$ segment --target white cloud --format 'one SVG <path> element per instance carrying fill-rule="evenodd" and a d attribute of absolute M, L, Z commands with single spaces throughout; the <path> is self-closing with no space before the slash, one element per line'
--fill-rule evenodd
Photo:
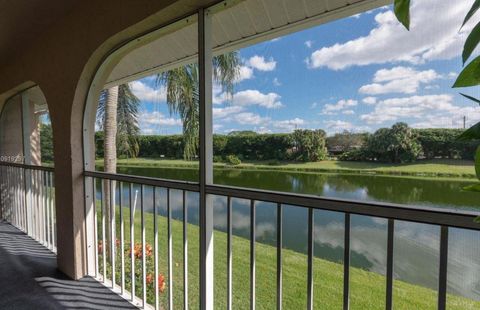
<path fill-rule="evenodd" d="M 347 115 L 351 115 L 355 114 L 355 111 L 351 110 L 345 110 L 341 113 Z"/>
<path fill-rule="evenodd" d="M 140 81 L 134 81 L 130 83 L 129 84 L 131 89 L 134 94 L 142 101 L 156 102 L 161 101 L 166 101 L 166 91 L 165 87 L 161 86 L 159 89 L 155 89 Z"/>
<path fill-rule="evenodd" d="M 389 69 L 381 69 L 376 72 L 373 79 L 373 83 L 360 87 L 359 92 L 363 94 L 376 95 L 382 94 L 397 93 L 413 94 L 418 90 L 421 84 L 427 84 L 441 77 L 435 70 L 418 71 L 410 67 L 405 67 L 399 66 Z"/>
<path fill-rule="evenodd" d="M 224 93 L 221 85 L 217 83 L 213 83 L 212 92 L 212 103 L 215 104 L 221 104 L 225 102 L 228 99 L 226 94 Z"/>
<path fill-rule="evenodd" d="M 331 46 L 321 48 L 312 53 L 307 60 L 309 68 L 318 68 L 325 67 L 335 70 L 341 70 L 356 65 L 364 65 L 403 62 L 415 64 L 438 59 L 450 59 L 460 55 L 465 35 L 470 31 L 472 22 L 460 31 L 458 31 L 462 22 L 473 1 L 429 0 L 413 1 L 411 9 L 411 30 L 407 31 L 396 19 L 392 10 L 379 13 L 375 16 L 376 25 L 368 35 L 343 43 L 337 43 Z"/>
<path fill-rule="evenodd" d="M 220 108 L 213 108 L 212 110 L 214 119 L 221 119 L 229 116 L 243 111 L 244 109 L 243 107 L 239 106 L 226 106 L 228 107 Z"/>
<path fill-rule="evenodd" d="M 375 97 L 367 97 L 363 98 L 362 102 L 368 105 L 373 105 L 377 102 L 377 98 Z"/>
<path fill-rule="evenodd" d="M 261 56 L 255 55 L 248 60 L 247 63 L 249 66 L 260 71 L 273 71 L 276 67 L 276 61 L 272 58 L 270 58 L 267 62 L 263 56 Z"/>
<path fill-rule="evenodd" d="M 239 74 L 236 80 L 235 81 L 236 83 L 253 78 L 254 77 L 253 73 L 253 69 L 247 66 L 240 66 L 239 69 Z"/>
<path fill-rule="evenodd" d="M 415 96 L 399 98 L 392 98 L 380 101 L 376 104 L 374 110 L 370 113 L 361 115 L 359 118 L 369 124 L 380 124 L 389 121 L 395 121 L 409 119 L 418 119 L 416 127 L 424 127 L 435 126 L 433 121 L 437 118 L 440 123 L 445 124 L 445 122 L 440 120 L 443 116 L 450 119 L 450 123 L 453 118 L 462 115 L 472 115 L 472 118 L 480 119 L 480 110 L 473 107 L 462 107 L 454 105 L 452 95 L 444 94 L 439 95 L 433 95 Z M 433 125 L 426 125 L 426 121 Z"/>
<path fill-rule="evenodd" d="M 337 111 L 338 112 L 344 110 L 348 108 L 353 107 L 358 105 L 358 101 L 350 99 L 346 100 L 342 99 L 335 104 L 325 104 L 322 110 L 321 114 L 324 115 L 335 115 Z"/>
<path fill-rule="evenodd" d="M 169 127 L 182 126 L 182 121 L 179 119 L 165 116 L 163 113 L 157 111 L 149 112 L 145 111 L 140 114 L 138 118 L 139 124 L 142 134 L 157 134 L 161 128 Z"/>
<path fill-rule="evenodd" d="M 276 76 L 273 81 L 273 85 L 278 87 L 282 85 L 282 84 Z"/>
<path fill-rule="evenodd" d="M 306 121 L 302 119 L 298 118 L 295 118 L 290 120 L 272 121 L 272 126 L 276 129 L 280 131 L 286 132 L 290 132 L 296 129 L 300 128 L 306 124 Z"/>
<path fill-rule="evenodd" d="M 458 73 L 456 72 L 449 72 L 447 77 L 451 79 L 455 79 L 458 75 Z"/>
<path fill-rule="evenodd" d="M 242 113 L 238 113 L 231 116 L 231 120 L 239 124 L 244 125 L 255 125 L 253 126 L 265 125 L 271 121 L 271 119 L 267 117 L 263 117 L 257 114 L 250 112 L 240 112 Z"/>
<path fill-rule="evenodd" d="M 313 102 L 310 106 L 311 109 L 315 109 L 318 105 L 318 103 L 317 102 Z"/>
<path fill-rule="evenodd" d="M 219 124 L 213 124 L 213 131 L 216 132 L 220 131 L 224 126 L 225 125 Z"/>
<path fill-rule="evenodd" d="M 313 41 L 312 40 L 308 40 L 304 42 L 304 43 L 307 48 L 311 48 L 313 44 Z"/>
<path fill-rule="evenodd" d="M 371 131 L 371 128 L 367 126 L 362 126 L 354 125 L 353 123 L 341 120 L 328 120 L 323 122 L 325 125 L 326 132 L 329 134 L 332 134 L 341 132 L 345 131 L 356 132 L 366 132 Z"/>
<path fill-rule="evenodd" d="M 260 133 L 281 132 L 290 132 L 307 124 L 307 121 L 300 118 L 296 118 L 287 120 L 274 120 L 270 117 L 260 115 L 252 112 L 244 111 L 237 112 L 234 107 L 228 107 L 221 111 L 215 111 L 219 109 L 214 109 L 214 118 L 219 118 L 222 123 L 231 125 L 233 123 L 245 126 L 253 126 L 255 131 Z"/>
<path fill-rule="evenodd" d="M 344 131 L 347 130 L 349 131 L 353 129 L 353 127 L 354 127 L 352 123 L 340 120 L 327 120 L 329 121 L 325 121 L 324 123 L 329 131 L 338 132 Z"/>
<path fill-rule="evenodd" d="M 417 128 L 463 128 L 463 117 L 466 116 L 466 124 L 467 128 L 477 123 L 480 119 L 480 109 L 477 107 L 457 107 L 448 113 L 436 113 L 434 112 L 426 114 L 417 122 L 411 124 L 412 127 Z"/>
<path fill-rule="evenodd" d="M 224 91 L 223 93 L 220 85 L 213 85 L 213 103 L 217 105 L 222 104 L 228 101 L 235 106 L 260 106 L 269 109 L 274 109 L 284 107 L 280 100 L 281 96 L 276 93 L 271 92 L 265 94 L 257 90 L 252 90 L 252 89 L 240 91 L 234 94 L 230 99 Z"/>
<path fill-rule="evenodd" d="M 233 97 L 233 105 L 245 106 L 256 105 L 270 109 L 279 108 L 283 106 L 280 100 L 281 96 L 273 92 L 265 94 L 257 90 L 246 90 L 235 93 Z"/>

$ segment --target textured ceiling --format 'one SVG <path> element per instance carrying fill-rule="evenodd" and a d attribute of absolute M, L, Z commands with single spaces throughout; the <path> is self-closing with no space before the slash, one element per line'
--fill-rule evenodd
<path fill-rule="evenodd" d="M 10 55 L 18 53 L 39 35 L 50 27 L 60 18 L 73 9 L 76 3 L 80 2 L 80 0 L 0 0 L 0 62 L 5 63 Z"/>

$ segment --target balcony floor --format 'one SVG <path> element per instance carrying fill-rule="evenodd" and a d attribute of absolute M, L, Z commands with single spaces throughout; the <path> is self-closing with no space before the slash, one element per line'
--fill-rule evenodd
<path fill-rule="evenodd" d="M 112 309 L 138 309 L 90 277 L 86 277 L 79 281 L 70 280 L 64 274 L 57 270 L 56 256 L 51 252 L 22 232 L 6 222 L 0 220 L 0 309 Z"/>

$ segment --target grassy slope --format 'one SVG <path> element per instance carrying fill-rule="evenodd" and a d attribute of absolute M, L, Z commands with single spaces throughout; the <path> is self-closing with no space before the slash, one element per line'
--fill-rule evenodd
<path fill-rule="evenodd" d="M 314 309 L 342 309 L 343 283 L 343 265 L 316 258 L 314 258 Z M 307 259 L 305 255 L 288 250 L 283 250 L 283 302 L 284 309 L 301 309 L 306 307 L 306 289 Z M 351 268 L 351 309 L 385 309 L 385 278 L 381 275 L 356 268 Z M 276 292 L 276 248 L 264 244 L 256 243 L 256 305 L 258 309 L 275 309 Z M 249 288 L 250 244 L 248 240 L 233 236 L 233 309 L 249 309 Z M 436 292 L 430 289 L 394 280 L 394 303 L 396 309 L 436 309 Z M 226 309 L 226 233 L 215 231 L 214 238 L 215 260 L 215 309 Z M 183 263 L 182 222 L 172 220 L 174 308 L 183 308 Z M 188 224 L 189 308 L 194 308 L 198 303 L 198 226 Z M 159 272 L 167 277 L 167 222 L 165 217 L 158 216 L 159 234 Z M 448 295 L 448 309 L 480 309 L 480 302 L 475 302 L 458 296 Z M 153 245 L 153 214 L 145 213 L 146 241 Z M 128 246 L 130 240 L 128 210 L 124 208 L 125 241 Z M 138 211 L 135 217 L 135 242 L 139 242 L 141 237 L 140 215 Z M 160 294 L 160 302 L 166 309 L 168 292 Z M 147 273 L 153 273 L 152 256 L 147 263 Z M 153 287 L 148 289 L 148 302 L 153 303 Z M 129 255 L 125 255 L 127 274 L 129 269 Z M 120 266 L 117 261 L 117 282 L 118 284 Z M 141 296 L 141 289 L 137 283 L 137 296 Z M 119 218 L 117 217 L 117 236 L 119 236 L 118 227 Z M 127 277 L 127 288 L 129 287 L 129 281 Z M 141 273 L 137 273 L 139 280 Z"/>
<path fill-rule="evenodd" d="M 365 173 L 394 174 L 431 176 L 460 177 L 475 178 L 475 170 L 473 161 L 455 160 L 424 160 L 409 164 L 390 164 L 367 162 L 355 162 L 333 161 L 327 161 L 303 163 L 297 163 L 285 162 L 278 165 L 270 165 L 266 162 L 247 162 L 233 167 L 220 163 L 213 164 L 217 168 L 253 169 L 276 170 L 302 171 L 319 172 Z M 118 165 L 123 166 L 162 167 L 198 167 L 198 162 L 185 161 L 181 160 L 155 159 L 148 159 L 139 158 L 135 159 L 124 159 L 118 160 Z M 102 166 L 102 161 L 98 160 L 96 164 Z"/>

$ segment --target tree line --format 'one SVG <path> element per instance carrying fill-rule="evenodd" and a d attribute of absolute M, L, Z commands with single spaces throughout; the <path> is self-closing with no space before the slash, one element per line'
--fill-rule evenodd
<path fill-rule="evenodd" d="M 480 140 L 471 140 L 467 141 L 458 139 L 465 130 L 459 129 L 416 129 L 410 128 L 406 123 L 396 123 L 390 128 L 382 128 L 371 134 L 365 135 L 361 145 L 353 149 L 348 150 L 340 155 L 339 159 L 343 160 L 358 161 L 373 161 L 393 163 L 400 163 L 411 162 L 421 159 L 427 159 L 440 158 L 473 160 L 475 155 L 475 150 L 480 144 Z"/>
<path fill-rule="evenodd" d="M 328 154 L 326 146 L 326 133 L 322 130 L 296 130 L 295 132 L 287 134 L 259 134 L 252 132 L 235 132 L 228 135 L 221 135 L 215 134 L 213 137 L 213 151 L 215 156 L 214 161 L 223 161 L 228 155 L 234 155 L 243 160 L 274 160 L 285 161 L 289 160 L 300 161 L 318 161 L 326 159 Z M 184 159 L 184 154 L 185 140 L 183 135 L 170 135 L 166 136 L 154 135 L 138 136 L 138 142 L 139 148 L 138 157 L 145 158 L 155 158 Z M 97 158 L 103 158 L 103 132 L 97 132 L 95 137 L 96 145 L 96 154 Z M 129 155 L 125 153 L 123 154 L 118 154 L 119 158 L 125 158 Z M 198 148 L 195 153 L 198 154 Z"/>
<path fill-rule="evenodd" d="M 475 149 L 480 145 L 480 140 L 462 141 L 457 139 L 464 131 L 460 129 L 414 129 L 403 123 L 398 123 L 389 128 L 382 128 L 373 133 L 361 133 L 343 132 L 327 137 L 323 130 L 297 130 L 292 133 L 266 134 L 260 134 L 250 131 L 233 132 L 227 135 L 213 135 L 213 149 L 216 161 L 221 161 L 230 155 L 235 155 L 242 160 L 310 161 L 317 161 L 325 159 L 329 156 L 334 156 L 341 160 L 374 161 L 395 163 L 410 162 L 421 159 L 445 158 L 474 160 Z M 184 158 L 185 141 L 183 135 L 149 135 L 137 137 L 139 148 L 138 157 L 147 158 L 157 158 L 180 159 Z M 96 158 L 103 158 L 103 132 L 96 132 Z M 119 153 L 117 157 L 122 158 L 130 157 L 128 153 Z"/>

